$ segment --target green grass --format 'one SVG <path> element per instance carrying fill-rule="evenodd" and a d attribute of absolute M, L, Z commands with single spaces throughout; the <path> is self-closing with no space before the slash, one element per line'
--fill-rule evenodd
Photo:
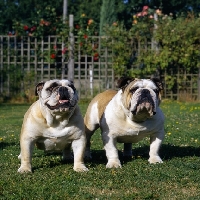
<path fill-rule="evenodd" d="M 31 174 L 22 174 L 16 173 L 20 163 L 17 157 L 20 151 L 19 144 L 19 137 L 23 116 L 29 105 L 12 105 L 0 104 L 0 199 L 29 199 L 43 200 L 56 199 L 71 199 L 75 200 L 86 199 L 128 199 L 171 199 L 200 199 L 200 107 L 200 103 L 181 103 L 164 101 L 161 106 L 166 118 L 165 126 L 166 136 L 159 154 L 165 163 L 161 164 L 151 165 L 147 162 L 149 149 L 149 139 L 147 138 L 140 142 L 133 145 L 133 157 L 131 161 L 123 162 L 122 155 L 123 144 L 118 144 L 119 154 L 122 161 L 122 169 L 106 169 L 106 159 L 99 131 L 92 137 L 92 146 L 93 160 L 85 164 L 89 168 L 89 172 L 83 173 L 77 173 L 73 171 L 73 163 L 63 164 L 61 161 L 61 155 L 57 154 L 44 154 L 42 151 L 35 149 L 32 162 L 34 172 Z M 85 113 L 87 106 L 86 102 L 80 104 L 83 114 Z"/>

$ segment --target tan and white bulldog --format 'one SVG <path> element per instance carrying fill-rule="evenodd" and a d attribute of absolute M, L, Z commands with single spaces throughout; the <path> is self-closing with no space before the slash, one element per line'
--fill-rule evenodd
<path fill-rule="evenodd" d="M 21 150 L 20 154 L 18 158 L 21 159 L 21 165 L 17 172 L 23 173 L 32 171 L 31 162 L 33 150 L 35 145 L 40 149 L 47 151 L 63 151 L 63 159 L 66 160 L 70 158 L 71 156 L 70 148 L 72 147 L 74 155 L 74 170 L 79 172 L 80 171 L 86 171 L 88 170 L 83 162 L 86 140 L 84 129 L 84 121 L 79 108 L 77 104 L 78 100 L 77 92 L 72 82 L 67 80 L 56 80 L 51 80 L 44 83 L 44 82 L 39 83 L 36 87 L 36 94 L 40 98 L 34 103 L 32 105 L 25 114 L 20 137 L 20 144 Z"/>
<path fill-rule="evenodd" d="M 159 107 L 160 101 L 160 92 L 162 88 L 162 85 L 158 79 L 134 79 L 126 78 L 120 80 L 118 85 L 120 89 L 118 92 L 114 90 L 108 90 L 99 94 L 93 99 L 89 105 L 84 118 L 87 142 L 85 156 L 87 159 L 91 158 L 90 145 L 90 139 L 94 132 L 100 127 L 105 151 L 108 161 L 106 168 L 117 168 L 121 166 L 116 145 L 117 142 L 124 143 L 124 156 L 132 156 L 132 143 L 136 143 L 145 137 L 150 135 L 150 142 L 149 163 L 162 163 L 162 161 L 158 154 L 159 149 L 164 138 L 164 115 Z"/>

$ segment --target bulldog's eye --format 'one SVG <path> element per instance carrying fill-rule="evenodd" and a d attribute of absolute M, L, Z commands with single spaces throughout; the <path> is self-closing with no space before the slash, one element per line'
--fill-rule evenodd
<path fill-rule="evenodd" d="M 133 88 L 131 88 L 130 91 L 131 93 L 135 93 L 135 91 L 139 88 L 137 87 Z"/>
<path fill-rule="evenodd" d="M 47 90 L 51 92 L 53 91 L 54 87 L 49 87 Z"/>

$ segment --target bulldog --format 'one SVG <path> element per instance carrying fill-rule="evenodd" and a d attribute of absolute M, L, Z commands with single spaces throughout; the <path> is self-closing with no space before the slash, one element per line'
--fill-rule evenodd
<path fill-rule="evenodd" d="M 84 164 L 83 160 L 84 156 L 86 141 L 85 133 L 84 128 L 84 122 L 79 108 L 77 104 L 78 100 L 77 92 L 72 82 L 68 80 L 56 80 L 50 80 L 46 82 L 42 82 L 38 83 L 35 89 L 36 96 L 39 96 L 39 99 L 34 103 L 32 105 L 25 114 L 21 130 L 20 139 L 20 145 L 21 151 L 18 157 L 21 161 L 21 165 L 17 172 L 21 173 L 32 172 L 31 162 L 33 150 L 35 145 L 40 149 L 46 151 L 63 151 L 63 160 L 67 160 L 71 158 L 71 154 L 70 149 L 72 146 L 74 157 L 74 165 L 73 169 L 78 172 L 81 171 L 86 171 L 88 170 Z"/>
<path fill-rule="evenodd" d="M 164 116 L 159 106 L 161 98 L 162 83 L 157 79 L 140 79 L 122 78 L 118 83 L 119 91 L 109 90 L 99 94 L 91 101 L 86 112 L 84 119 L 87 142 L 85 155 L 86 159 L 91 159 L 90 142 L 91 137 L 96 130 L 100 127 L 104 147 L 108 161 L 106 167 L 109 168 L 115 168 L 122 167 L 118 155 L 118 151 L 116 147 L 116 142 L 124 143 L 124 156 L 132 156 L 132 143 L 136 143 L 145 137 L 150 135 L 150 142 L 149 163 L 162 163 L 162 161 L 158 154 L 159 153 L 159 149 L 164 138 Z"/>

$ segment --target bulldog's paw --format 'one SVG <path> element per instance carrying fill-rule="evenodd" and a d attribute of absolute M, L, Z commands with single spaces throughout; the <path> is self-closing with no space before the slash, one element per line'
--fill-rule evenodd
<path fill-rule="evenodd" d="M 85 172 L 89 171 L 87 167 L 83 164 L 79 164 L 79 165 L 74 166 L 73 170 L 74 168 L 74 171 L 79 172 Z"/>
<path fill-rule="evenodd" d="M 21 166 L 18 170 L 19 173 L 32 173 L 31 167 L 25 166 Z"/>
<path fill-rule="evenodd" d="M 106 166 L 106 168 L 121 168 L 121 164 L 119 160 L 109 160 Z"/>
<path fill-rule="evenodd" d="M 148 160 L 149 163 L 152 164 L 159 163 L 163 163 L 162 159 L 158 156 L 151 156 Z"/>

